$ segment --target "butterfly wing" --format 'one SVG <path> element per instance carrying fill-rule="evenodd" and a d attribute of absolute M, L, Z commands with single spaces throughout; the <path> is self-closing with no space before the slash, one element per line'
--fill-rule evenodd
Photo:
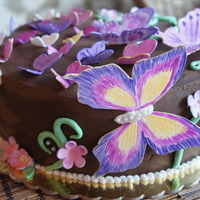
<path fill-rule="evenodd" d="M 134 78 L 136 82 L 136 86 L 135 89 L 140 106 L 144 107 L 152 105 L 160 99 L 174 84 L 180 76 L 185 66 L 186 58 L 186 52 L 184 47 L 178 47 L 166 53 L 159 56 L 153 58 L 140 61 L 136 63 L 132 73 Z"/>
<path fill-rule="evenodd" d="M 13 46 L 14 40 L 13 38 L 10 38 L 6 40 L 4 48 L 4 57 L 2 58 L 0 58 L 0 63 L 2 63 L 6 62 L 9 58 L 13 50 Z"/>
<path fill-rule="evenodd" d="M 144 118 L 141 123 L 142 123 L 141 126 L 145 135 L 147 143 L 150 145 L 153 150 L 159 154 L 167 154 L 178 150 L 192 147 L 196 146 L 200 146 L 200 128 L 194 124 L 190 121 L 182 117 L 177 115 L 159 112 L 153 112 L 152 115 L 149 115 Z"/>
<path fill-rule="evenodd" d="M 24 44 L 30 40 L 30 38 L 34 37 L 36 35 L 37 31 L 33 30 L 31 31 L 25 32 L 21 34 L 16 38 L 15 37 L 14 42 L 20 44 Z"/>
<path fill-rule="evenodd" d="M 78 75 L 69 75 L 68 79 L 76 81 L 79 85 L 78 92 L 78 98 L 81 103 L 86 104 L 94 108 L 101 109 L 116 109 L 130 111 L 134 110 L 136 104 L 134 94 L 134 87 L 135 83 L 134 80 L 130 79 L 128 76 L 121 68 L 114 64 L 109 64 L 104 66 L 92 68 L 85 71 Z"/>
<path fill-rule="evenodd" d="M 126 124 L 112 131 L 106 135 L 101 138 L 98 144 L 94 149 L 93 152 L 94 154 L 97 158 L 100 164 L 100 167 L 95 176 L 101 176 L 107 173 L 114 172 L 120 172 L 125 171 L 128 169 L 137 167 L 140 163 L 141 162 L 145 152 L 146 146 L 145 139 L 143 139 L 143 135 L 139 133 L 139 131 L 137 123 L 133 123 L 135 124 Z"/>
<path fill-rule="evenodd" d="M 50 67 L 51 66 L 61 58 L 62 54 L 60 52 L 56 52 L 54 53 L 53 53 L 49 55 L 43 53 L 38 56 L 34 61 L 33 64 L 33 68 L 38 71 L 43 71 Z"/>
<path fill-rule="evenodd" d="M 121 34 L 121 40 L 123 43 L 127 43 L 141 41 L 148 39 L 149 37 L 158 32 L 158 28 L 154 27 L 149 27 L 145 28 L 140 28 L 129 30 L 124 30 Z"/>

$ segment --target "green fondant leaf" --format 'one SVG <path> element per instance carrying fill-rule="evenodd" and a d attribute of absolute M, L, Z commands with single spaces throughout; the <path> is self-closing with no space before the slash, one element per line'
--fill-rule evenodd
<path fill-rule="evenodd" d="M 53 164 L 46 167 L 47 170 L 54 170 L 62 168 L 64 166 L 62 164 L 63 160 L 60 160 L 58 161 Z"/>
<path fill-rule="evenodd" d="M 27 167 L 23 170 L 24 177 L 25 176 L 27 181 L 31 180 L 34 176 L 35 174 L 35 168 L 31 166 Z"/>

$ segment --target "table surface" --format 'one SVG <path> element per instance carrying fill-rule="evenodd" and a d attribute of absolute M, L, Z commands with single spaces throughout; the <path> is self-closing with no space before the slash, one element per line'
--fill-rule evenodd
<path fill-rule="evenodd" d="M 31 190 L 27 188 L 24 184 L 20 183 L 13 182 L 8 176 L 0 174 L 0 199 L 3 200 L 13 200 L 11 199 L 18 200 L 62 200 L 63 198 L 59 196 L 55 195 L 56 196 L 50 196 L 46 194 L 39 190 Z M 161 197 L 156 200 L 195 200 L 200 199 L 200 185 L 198 185 L 192 188 L 183 190 L 175 194 L 167 195 Z"/>

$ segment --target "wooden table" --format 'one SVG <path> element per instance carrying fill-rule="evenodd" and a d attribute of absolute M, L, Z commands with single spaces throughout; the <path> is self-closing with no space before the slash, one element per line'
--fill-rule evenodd
<path fill-rule="evenodd" d="M 45 194 L 40 190 L 31 190 L 25 187 L 25 185 L 21 183 L 18 183 L 11 181 L 9 177 L 5 175 L 0 174 L 0 200 L 13 200 L 11 199 L 18 200 L 60 200 L 65 199 L 57 195 L 53 196 L 48 196 L 50 195 Z M 196 185 L 198 186 L 188 189 L 187 189 L 172 195 L 166 195 L 159 198 L 156 200 L 199 200 L 200 198 L 200 185 Z"/>

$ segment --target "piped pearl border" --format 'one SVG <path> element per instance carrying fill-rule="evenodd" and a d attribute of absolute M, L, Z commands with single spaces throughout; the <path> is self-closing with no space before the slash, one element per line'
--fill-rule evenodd
<path fill-rule="evenodd" d="M 137 175 L 119 176 L 109 176 L 94 178 L 93 176 L 68 172 L 56 170 L 46 170 L 45 167 L 38 164 L 35 165 L 35 168 L 45 173 L 46 175 L 53 176 L 57 178 L 71 182 L 83 184 L 87 184 L 85 185 L 91 184 L 95 186 L 100 186 L 107 187 L 105 186 L 114 187 L 119 187 L 127 185 L 130 187 L 135 184 L 135 185 L 144 184 L 142 185 L 152 184 L 156 183 L 161 184 L 167 180 L 172 180 L 173 178 L 180 177 L 182 178 L 187 174 L 193 173 L 195 170 L 200 169 L 200 156 L 198 156 L 189 161 L 185 163 L 181 164 L 178 168 L 174 169 L 175 168 L 170 168 L 166 170 L 162 170 L 159 172 L 151 172 L 147 174 Z"/>

